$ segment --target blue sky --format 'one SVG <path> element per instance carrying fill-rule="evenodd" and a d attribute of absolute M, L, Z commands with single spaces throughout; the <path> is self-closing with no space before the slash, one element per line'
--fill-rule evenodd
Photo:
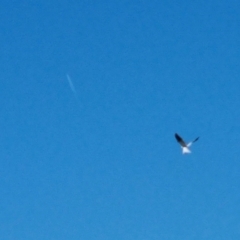
<path fill-rule="evenodd" d="M 240 235 L 240 192 L 239 169 L 240 115 L 239 100 L 240 25 L 239 1 L 228 0 L 196 1 L 110 1 L 61 1 L 52 0 L 48 1 L 3 1 L 0 12 L 1 52 L 0 112 L 1 146 L 0 193 L 0 237 L 7 240 L 53 240 L 77 239 L 96 240 L 144 240 L 237 239 Z M 200 140 L 192 146 L 192 154 L 185 156 L 174 138 L 175 131 L 188 141 L 200 135 Z M 76 91 L 72 91 L 67 75 L 71 79 Z"/>

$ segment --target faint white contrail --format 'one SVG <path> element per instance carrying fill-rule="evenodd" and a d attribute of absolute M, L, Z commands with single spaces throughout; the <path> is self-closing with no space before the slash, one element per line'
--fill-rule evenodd
<path fill-rule="evenodd" d="M 68 74 L 66 75 L 69 83 L 69 85 L 71 89 L 74 93 L 75 95 L 76 93 L 76 91 L 72 81 L 69 75 Z"/>
<path fill-rule="evenodd" d="M 74 96 L 78 103 L 79 103 L 79 101 L 76 90 L 75 89 L 75 88 L 70 76 L 67 74 L 66 75 L 67 79 L 71 90 L 72 91 Z"/>

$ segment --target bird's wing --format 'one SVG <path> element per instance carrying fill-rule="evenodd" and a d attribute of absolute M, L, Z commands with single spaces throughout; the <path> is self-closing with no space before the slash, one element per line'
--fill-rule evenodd
<path fill-rule="evenodd" d="M 183 139 L 176 133 L 175 132 L 175 137 L 176 139 L 182 147 L 187 147 L 187 146 Z"/>
<path fill-rule="evenodd" d="M 193 144 L 192 143 L 196 142 L 199 138 L 198 136 L 196 139 L 192 141 L 187 144 L 187 147 L 189 147 Z"/>
<path fill-rule="evenodd" d="M 196 139 L 192 141 L 193 143 L 197 141 L 199 138 L 198 136 Z"/>

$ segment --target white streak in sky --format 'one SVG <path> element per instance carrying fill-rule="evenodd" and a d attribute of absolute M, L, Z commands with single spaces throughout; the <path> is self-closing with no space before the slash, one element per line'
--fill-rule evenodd
<path fill-rule="evenodd" d="M 69 85 L 73 93 L 76 94 L 76 91 L 72 81 L 69 75 L 68 74 L 66 75 L 69 83 Z"/>
<path fill-rule="evenodd" d="M 68 74 L 66 75 L 71 91 L 72 91 L 75 98 L 78 103 L 79 103 L 79 102 L 78 98 L 77 93 L 74 86 L 72 81 L 69 75 Z"/>

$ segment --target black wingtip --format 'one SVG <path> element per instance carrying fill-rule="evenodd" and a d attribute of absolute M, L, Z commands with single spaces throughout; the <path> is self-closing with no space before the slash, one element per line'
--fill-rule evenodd
<path fill-rule="evenodd" d="M 194 142 L 198 141 L 200 137 L 198 137 L 192 142 Z"/>
<path fill-rule="evenodd" d="M 183 140 L 181 138 L 177 133 L 176 133 L 175 132 L 175 137 L 178 142 Z"/>

